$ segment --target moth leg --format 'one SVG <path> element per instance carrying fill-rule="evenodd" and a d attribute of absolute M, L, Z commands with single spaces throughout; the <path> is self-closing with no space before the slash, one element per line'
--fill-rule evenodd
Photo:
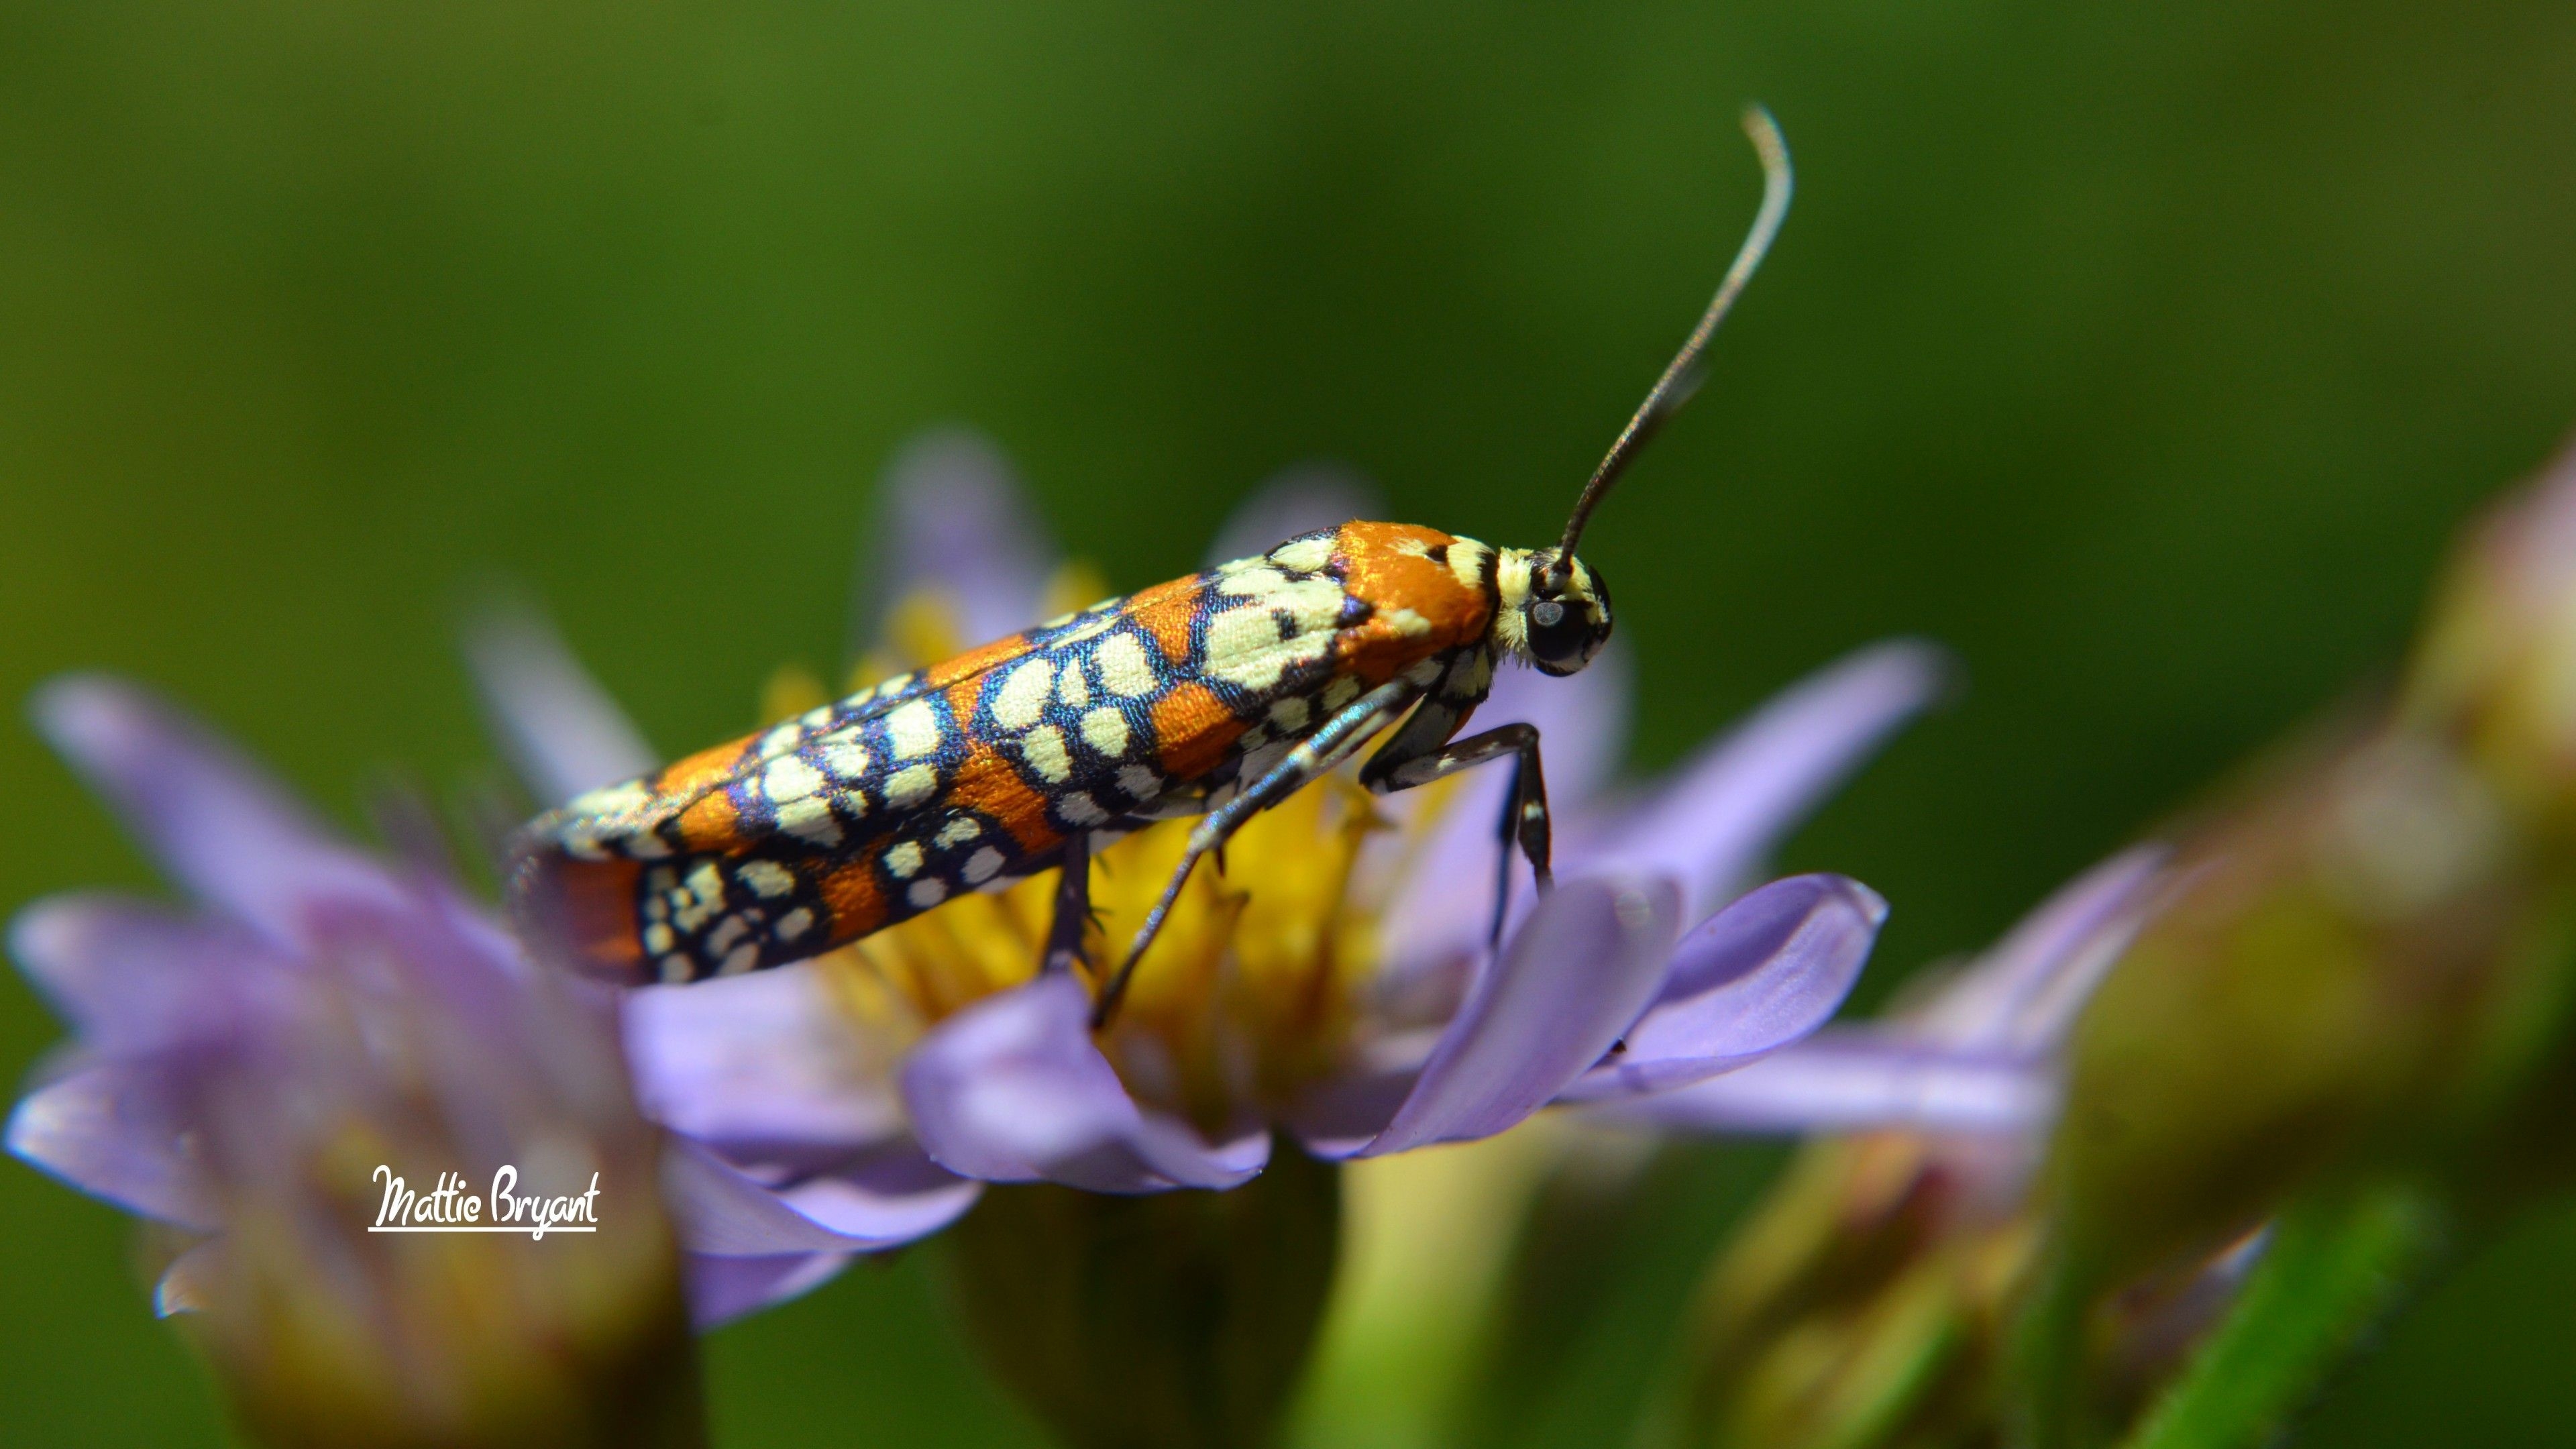
<path fill-rule="evenodd" d="M 1513 786 L 1505 795 L 1499 823 L 1499 839 L 1495 866 L 1494 897 L 1488 940 L 1489 951 L 1498 956 L 1504 935 L 1511 895 L 1512 864 L 1520 791 L 1517 764 Z"/>
<path fill-rule="evenodd" d="M 1516 757 L 1511 788 L 1507 794 L 1500 832 L 1504 851 L 1492 935 L 1498 945 L 1508 903 L 1509 851 L 1515 841 L 1532 868 L 1537 887 L 1543 892 L 1552 887 L 1551 833 L 1537 728 L 1525 723 L 1512 723 L 1419 753 L 1397 754 L 1409 741 L 1396 739 L 1370 761 L 1360 777 L 1371 790 L 1382 794 L 1415 788 L 1507 754 Z"/>
<path fill-rule="evenodd" d="M 1142 956 L 1160 931 L 1198 859 L 1218 849 L 1253 816 L 1334 769 L 1420 697 L 1421 686 L 1399 679 L 1363 694 L 1324 723 L 1253 784 L 1204 817 L 1193 830 L 1183 856 L 1137 934 L 1125 961 L 1100 995 L 1092 1018 L 1095 1031 L 1104 1028 L 1112 1017 Z"/>
<path fill-rule="evenodd" d="M 1089 899 L 1090 839 L 1088 830 L 1077 830 L 1065 842 L 1058 890 L 1055 897 L 1051 923 L 1041 960 L 1041 974 L 1070 970 L 1083 963 L 1085 934 L 1091 915 Z"/>

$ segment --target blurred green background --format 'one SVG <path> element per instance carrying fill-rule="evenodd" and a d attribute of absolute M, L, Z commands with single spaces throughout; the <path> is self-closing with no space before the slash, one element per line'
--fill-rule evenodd
<path fill-rule="evenodd" d="M 1720 344 L 1710 387 L 1602 514 L 1585 551 L 1612 579 L 1644 680 L 1636 759 L 1664 764 L 1759 696 L 1850 645 L 1900 630 L 1947 640 L 1970 672 L 1964 700 L 1907 738 L 1794 845 L 1789 863 L 1857 873 L 1896 904 L 1868 1000 L 1914 963 L 1968 946 L 2231 761 L 2394 657 L 2451 526 L 2576 425 L 2576 11 L 2562 4 L 2238 3 L 1080 4 L 458 0 L 4 3 L 0 41 L 0 696 L 72 666 L 127 670 L 193 700 L 352 822 L 359 786 L 393 768 L 448 783 L 487 767 L 450 641 L 459 598 L 479 579 L 525 581 L 666 749 L 738 731 L 773 665 L 834 660 L 872 477 L 901 438 L 943 420 L 985 428 L 1015 456 L 1065 541 L 1127 587 L 1181 572 L 1241 490 L 1287 463 L 1336 458 L 1377 479 L 1399 518 L 1537 544 L 1713 285 L 1758 189 L 1733 116 L 1748 96 L 1773 105 L 1799 154 L 1801 192 L 1782 245 Z M 212 1397 L 132 1280 L 121 1219 L 10 1162 L 0 1166 L 0 1425 L 13 1443 L 218 1442 Z M 2576 1217 L 2534 1221 L 2428 1297 L 2319 1409 L 2303 1443 L 2574 1442 Z M 946 1337 L 919 1262 L 906 1259 L 718 1336 L 711 1351 L 720 1433 L 742 1445 L 1031 1443 Z M 2 903 L 147 872 L 22 725 L 0 731 Z M 16 977 L 0 986 L 0 1072 L 21 1074 L 58 1033 Z"/>

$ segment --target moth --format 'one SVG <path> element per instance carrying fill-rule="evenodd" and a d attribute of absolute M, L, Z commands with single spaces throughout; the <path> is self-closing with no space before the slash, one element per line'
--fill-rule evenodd
<path fill-rule="evenodd" d="M 627 782 L 588 792 L 526 825 L 514 846 L 510 888 L 514 915 L 548 953 L 620 982 L 692 982 L 803 960 L 986 887 L 1055 867 L 1063 870 L 1042 969 L 1069 970 L 1080 958 L 1092 850 L 1152 821 L 1198 815 L 1184 854 L 1121 964 L 1096 995 L 1095 1024 L 1106 1024 L 1192 870 L 1253 816 L 1383 739 L 1358 774 L 1372 792 L 1402 791 L 1505 757 L 1514 769 L 1500 830 L 1506 872 L 1515 843 L 1543 891 L 1550 883 L 1550 834 L 1539 732 L 1519 723 L 1460 737 L 1507 656 L 1559 677 L 1585 668 L 1609 639 L 1613 619 L 1607 584 L 1574 550 L 1594 509 L 1698 382 L 1706 346 L 1776 236 L 1793 190 L 1789 157 L 1775 122 L 1757 106 L 1744 119 L 1765 173 L 1763 201 L 1712 302 L 1580 492 L 1557 543 L 1538 549 L 1502 548 L 1414 524 L 1355 521 L 1044 623 Z"/>

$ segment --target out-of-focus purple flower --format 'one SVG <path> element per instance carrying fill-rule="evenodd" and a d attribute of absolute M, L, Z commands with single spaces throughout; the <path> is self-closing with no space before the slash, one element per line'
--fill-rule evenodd
<path fill-rule="evenodd" d="M 1555 1100 L 1601 1101 L 1669 1090 L 1740 1068 L 1806 1035 L 1830 1016 L 1858 975 L 1886 908 L 1865 886 L 1835 876 L 1798 876 L 1741 896 L 1774 842 L 1943 684 L 1945 661 L 1930 647 L 1904 641 L 1863 650 L 1790 691 L 1650 789 L 1612 790 L 1628 676 L 1618 652 L 1565 681 L 1507 670 L 1477 723 L 1536 722 L 1546 741 L 1561 888 L 1514 904 L 1503 950 L 1489 952 L 1501 772 L 1376 803 L 1342 780 L 1324 783 L 1260 818 L 1229 846 L 1226 872 L 1197 875 L 1111 1032 L 1093 1037 L 1080 982 L 1033 978 L 1051 884 L 1044 878 L 960 900 L 817 961 L 737 979 L 630 992 L 625 1034 L 648 1114 L 690 1130 L 739 1163 L 750 1149 L 779 1160 L 914 1142 L 948 1170 L 982 1181 L 1053 1181 L 1114 1194 L 1234 1186 L 1263 1169 L 1276 1125 L 1328 1159 L 1367 1156 L 1495 1134 Z M 878 619 L 971 588 L 946 606 L 981 634 L 1025 626 L 1052 560 L 994 469 L 920 466 L 927 447 L 906 453 L 887 480 L 894 528 L 875 592 Z M 1178 827 L 1155 827 L 1106 848 L 1092 891 L 1107 943 L 1123 942 L 1179 845 Z M 587 685 L 528 686 L 483 669 L 509 738 L 575 742 L 619 733 L 577 713 L 605 707 Z M 1341 516 L 1291 481 L 1254 504 L 1270 526 L 1306 528 Z M 582 770 L 531 779 L 551 801 Z"/>
<path fill-rule="evenodd" d="M 112 680 L 71 677 L 36 696 L 36 723 L 197 902 L 186 911 L 108 894 L 57 896 L 24 910 L 11 929 L 12 954 L 77 1031 L 9 1116 L 8 1147 L 32 1164 L 161 1225 L 177 1249 L 154 1293 L 161 1313 L 189 1313 L 249 1431 L 270 1442 L 694 1443 L 703 1436 L 675 1241 L 654 1185 L 654 1133 L 632 1110 L 613 1035 L 599 1005 L 525 971 L 506 936 L 439 882 L 407 879 L 333 840 L 247 763 L 147 693 Z M 449 1171 L 483 1184 L 505 1163 L 540 1196 L 593 1195 L 596 1231 L 548 1235 L 375 1235 L 396 1174 L 425 1194 Z"/>
<path fill-rule="evenodd" d="M 2163 848 L 2143 845 L 2110 858 L 2059 890 L 1981 957 L 1884 1021 L 1826 1028 L 1739 1073 L 1605 1109 L 1616 1115 L 1684 1133 L 1816 1133 L 1710 1268 L 1694 1323 L 1686 1404 L 1675 1409 L 1689 1442 L 1723 1447 L 1954 1442 L 1990 1428 L 1985 1397 L 1949 1390 L 1995 1374 L 2008 1307 L 2029 1277 L 2039 1232 L 2031 1191 L 2064 1091 L 2066 1040 L 2078 1013 L 2148 919 L 2168 886 Z M 2232 1260 L 2199 1289 L 2174 1294 L 2139 1325 L 2167 1338 L 2186 1338 L 2222 1310 L 2242 1265 Z"/>
<path fill-rule="evenodd" d="M 512 1162 L 531 1185 L 548 1172 L 602 1172 L 603 1230 L 582 1248 L 545 1243 L 533 1272 L 612 1246 L 635 1255 L 685 1248 L 688 1296 L 702 1322 L 720 1318 L 809 1266 L 815 1253 L 846 1254 L 909 1238 L 964 1209 L 975 1189 L 915 1158 L 913 1175 L 878 1153 L 756 1177 L 685 1137 L 662 1142 L 637 1113 L 617 1036 L 613 998 L 530 968 L 501 926 L 443 879 L 387 865 L 338 839 L 249 761 L 155 696 L 118 681 L 73 677 L 48 686 L 36 699 L 37 723 L 194 901 L 184 912 L 111 895 L 60 896 L 29 907 L 11 933 L 14 955 L 78 1033 L 10 1117 L 9 1147 L 31 1162 L 146 1217 L 213 1237 L 174 1264 L 158 1295 L 165 1308 L 222 1307 L 242 1287 L 233 1260 L 242 1222 L 290 1218 L 317 1244 L 314 1283 L 333 1292 L 373 1292 L 383 1262 L 418 1247 L 410 1238 L 351 1236 L 372 1220 L 376 1161 L 417 1184 Z"/>

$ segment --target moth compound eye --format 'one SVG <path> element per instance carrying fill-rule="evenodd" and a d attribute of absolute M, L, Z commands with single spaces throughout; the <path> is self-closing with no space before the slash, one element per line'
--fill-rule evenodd
<path fill-rule="evenodd" d="M 1525 609 L 1527 647 L 1532 660 L 1545 672 L 1562 675 L 1582 668 L 1597 645 L 1593 630 L 1583 615 L 1560 600 L 1542 599 L 1530 602 Z"/>

